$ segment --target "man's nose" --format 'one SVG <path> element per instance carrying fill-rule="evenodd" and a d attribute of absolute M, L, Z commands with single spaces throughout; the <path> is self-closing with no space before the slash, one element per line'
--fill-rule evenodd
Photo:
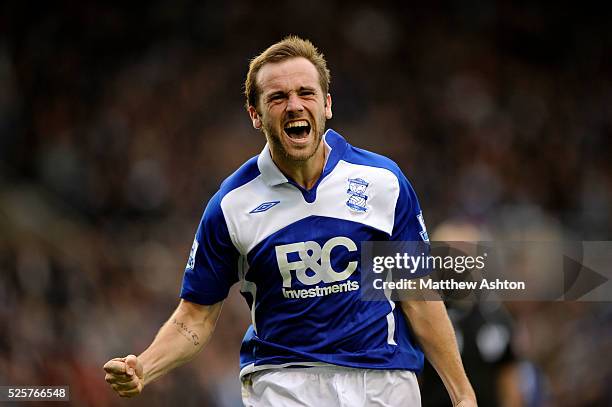
<path fill-rule="evenodd" d="M 290 93 L 288 97 L 287 107 L 287 111 L 299 112 L 303 111 L 303 107 L 302 102 L 300 98 L 297 94 L 293 93 Z"/>

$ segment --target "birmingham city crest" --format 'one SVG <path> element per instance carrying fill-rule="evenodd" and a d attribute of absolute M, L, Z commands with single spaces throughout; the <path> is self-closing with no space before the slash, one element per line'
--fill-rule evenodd
<path fill-rule="evenodd" d="M 348 185 L 347 194 L 350 194 L 346 204 L 351 210 L 358 212 L 367 212 L 367 207 L 366 205 L 368 197 L 366 194 L 366 190 L 369 184 L 366 180 L 359 178 L 348 178 Z"/>

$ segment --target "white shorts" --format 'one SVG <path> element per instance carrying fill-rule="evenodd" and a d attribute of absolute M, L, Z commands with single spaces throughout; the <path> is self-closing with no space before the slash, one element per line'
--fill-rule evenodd
<path fill-rule="evenodd" d="M 420 393 L 415 373 L 410 371 L 359 369 L 330 366 L 322 367 L 273 369 L 256 372 L 242 378 L 242 397 L 244 405 L 248 407 L 282 407 L 301 406 L 326 407 L 330 406 L 355 407 L 378 406 L 382 407 L 393 406 L 421 407 Z"/>

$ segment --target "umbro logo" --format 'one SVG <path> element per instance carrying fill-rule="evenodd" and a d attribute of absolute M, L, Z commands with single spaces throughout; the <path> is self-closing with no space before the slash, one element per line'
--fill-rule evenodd
<path fill-rule="evenodd" d="M 255 208 L 251 211 L 248 213 L 253 214 L 267 211 L 268 210 L 281 202 L 279 201 L 269 201 L 271 202 L 266 202 L 261 204 Z"/>

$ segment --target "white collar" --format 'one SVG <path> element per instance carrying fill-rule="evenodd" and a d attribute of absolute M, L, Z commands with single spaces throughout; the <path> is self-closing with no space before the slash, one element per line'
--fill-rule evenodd
<path fill-rule="evenodd" d="M 271 186 L 276 186 L 288 182 L 287 178 L 272 160 L 269 144 L 267 143 L 259 155 L 257 161 L 258 168 L 266 185 Z M 325 158 L 324 169 L 331 154 L 331 148 L 327 142 L 326 137 L 328 130 L 323 136 L 322 142 L 324 143 L 325 153 Z"/>

